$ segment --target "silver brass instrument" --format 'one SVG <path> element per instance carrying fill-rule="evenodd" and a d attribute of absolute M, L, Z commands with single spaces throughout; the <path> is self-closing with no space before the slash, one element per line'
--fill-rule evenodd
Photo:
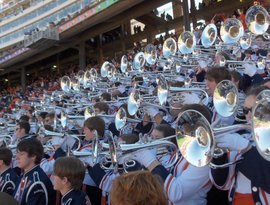
<path fill-rule="evenodd" d="M 176 42 L 173 38 L 169 37 L 171 38 L 167 38 L 164 42 L 163 47 L 163 56 L 166 58 L 168 58 L 175 55 L 177 50 L 177 46 Z"/>
<path fill-rule="evenodd" d="M 219 128 L 211 129 L 211 126 L 204 116 L 198 112 L 194 110 L 187 110 L 182 113 L 179 117 L 180 126 L 177 129 L 177 142 L 183 156 L 187 161 L 195 166 L 200 167 L 204 166 L 210 163 L 213 157 L 215 157 L 214 152 L 216 148 L 214 135 L 222 135 L 234 132 L 245 129 L 248 130 L 252 130 L 253 134 L 253 138 L 256 144 L 256 147 L 261 156 L 268 161 L 270 161 L 270 142 L 269 138 L 270 134 L 270 90 L 263 90 L 257 97 L 256 103 L 253 107 L 252 112 L 252 125 L 246 124 L 241 124 L 235 125 Z M 230 163 L 222 165 L 218 165 L 210 164 L 214 168 L 221 168 L 236 163 L 231 161 Z"/>
<path fill-rule="evenodd" d="M 216 145 L 214 136 L 217 135 L 227 134 L 231 132 L 235 132 L 244 129 L 250 129 L 250 125 L 236 125 L 220 128 L 212 129 L 210 124 L 202 114 L 197 111 L 193 110 L 187 110 L 180 114 L 178 123 L 177 132 L 177 143 L 183 157 L 190 163 L 195 166 L 200 167 L 210 164 L 213 157 L 216 157 L 215 153 Z M 236 163 L 234 162 L 223 165 L 217 165 L 211 164 L 210 166 L 214 168 L 221 168 L 226 167 L 231 164 Z"/>
<path fill-rule="evenodd" d="M 225 20 L 225 21 L 221 27 L 220 32 L 221 37 L 224 43 L 231 44 L 238 42 L 241 37 L 243 36 L 244 32 L 243 26 L 241 22 L 241 21 L 237 20 L 239 19 L 233 18 L 229 18 Z"/>
<path fill-rule="evenodd" d="M 133 159 L 133 155 L 143 149 L 148 149 L 155 148 L 158 150 L 160 149 L 161 151 L 165 149 L 168 150 L 172 150 L 173 153 L 175 153 L 174 159 L 173 161 L 169 163 L 164 165 L 165 168 L 169 168 L 173 166 L 177 161 L 179 157 L 179 154 L 177 150 L 177 146 L 173 143 L 167 140 L 162 139 L 158 140 L 154 140 L 147 142 L 143 142 L 141 141 L 137 143 L 133 144 L 119 144 L 116 146 L 114 141 L 114 145 L 113 146 L 109 144 L 105 143 L 102 144 L 103 148 L 107 149 L 111 146 L 113 147 L 110 152 L 114 159 L 112 160 L 116 165 L 119 161 L 119 160 L 123 162 L 125 172 L 125 167 L 128 168 L 132 167 L 136 164 L 134 160 Z M 167 146 L 170 149 L 166 149 Z M 165 153 L 161 153 L 159 154 L 163 154 Z M 106 170 L 106 167 L 104 166 Z"/>
<path fill-rule="evenodd" d="M 254 140 L 256 144 L 256 147 L 261 156 L 268 161 L 270 161 L 270 139 L 269 141 L 270 135 L 270 90 L 264 90 L 257 96 L 256 103 L 253 108 L 252 111 L 252 118 L 253 116 L 252 124 L 252 128 Z"/>
<path fill-rule="evenodd" d="M 133 61 L 133 69 L 138 71 L 142 71 L 141 70 L 145 64 L 145 54 L 142 52 L 140 52 L 136 54 Z"/>
<path fill-rule="evenodd" d="M 154 65 L 156 62 L 157 58 L 157 54 L 156 47 L 152 44 L 147 44 L 147 45 L 144 49 L 144 54 L 146 62 L 150 65 Z"/>
<path fill-rule="evenodd" d="M 216 24 L 209 24 L 204 28 L 201 39 L 202 45 L 206 48 L 208 48 L 213 45 L 216 39 L 217 35 L 217 29 L 215 25 Z"/>
<path fill-rule="evenodd" d="M 238 97 L 238 92 L 237 88 L 233 82 L 228 80 L 223 80 L 217 85 L 214 91 L 213 97 L 213 101 L 215 109 L 216 109 L 217 113 L 224 117 L 228 117 L 234 114 L 237 109 L 239 100 Z"/>
<path fill-rule="evenodd" d="M 185 32 L 182 32 L 178 39 L 178 47 L 179 51 L 183 54 L 187 54 L 192 53 L 196 44 L 196 39 L 194 35 L 192 35 L 194 34 L 188 31 L 183 31 Z"/>
<path fill-rule="evenodd" d="M 269 26 L 270 20 L 270 19 L 269 15 L 266 9 L 259 5 L 255 5 L 257 6 L 253 6 L 248 9 L 245 16 L 247 25 L 249 30 L 250 31 L 254 34 L 259 35 L 264 34 L 267 30 Z"/>

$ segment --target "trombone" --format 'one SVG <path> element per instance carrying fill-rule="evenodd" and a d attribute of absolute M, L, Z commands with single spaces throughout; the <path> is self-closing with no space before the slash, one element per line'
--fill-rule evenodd
<path fill-rule="evenodd" d="M 138 143 L 132 144 L 117 144 L 111 136 L 111 140 L 107 143 L 102 143 L 102 147 L 110 150 L 111 160 L 111 161 L 106 160 L 102 160 L 101 162 L 103 169 L 112 169 L 117 170 L 118 168 L 119 161 L 123 161 L 123 167 L 125 172 L 128 172 L 127 169 L 133 167 L 136 163 L 133 159 L 133 155 L 143 149 L 148 149 L 155 148 L 164 150 L 165 146 L 169 148 L 166 150 L 171 150 L 174 155 L 173 161 L 170 162 L 164 165 L 166 169 L 167 168 L 171 168 L 176 163 L 179 158 L 179 153 L 175 144 L 167 140 L 154 140 L 146 142 L 140 141 Z M 104 161 L 106 163 L 110 162 L 114 165 L 113 166 L 108 168 L 104 165 Z M 161 154 L 165 154 L 163 153 L 158 153 Z"/>

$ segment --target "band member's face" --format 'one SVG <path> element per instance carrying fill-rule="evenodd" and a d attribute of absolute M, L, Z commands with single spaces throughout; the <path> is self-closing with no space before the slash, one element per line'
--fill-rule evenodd
<path fill-rule="evenodd" d="M 163 133 L 155 129 L 154 128 L 151 134 L 152 138 L 155 139 L 159 139 L 163 138 Z"/>
<path fill-rule="evenodd" d="M 94 129 L 92 132 L 89 128 L 85 127 L 84 128 L 85 139 L 88 140 L 88 141 L 93 139 L 94 135 Z"/>
<path fill-rule="evenodd" d="M 65 177 L 62 179 L 59 177 L 55 175 L 53 175 L 53 180 L 54 190 L 58 190 L 59 191 L 63 189 L 65 184 L 65 182 L 67 179 Z"/>
<path fill-rule="evenodd" d="M 244 108 L 246 111 L 246 113 L 244 113 L 247 121 L 247 123 L 251 123 L 251 119 L 252 115 L 251 110 L 256 101 L 256 96 L 252 95 L 249 96 L 245 99 Z"/>
<path fill-rule="evenodd" d="M 25 134 L 25 130 L 21 128 L 19 128 L 21 127 L 17 125 L 15 128 L 15 134 L 17 139 L 18 139 L 24 136 Z"/>
<path fill-rule="evenodd" d="M 49 125 L 53 125 L 54 121 L 54 119 L 49 117 L 46 117 L 45 119 L 45 123 L 43 124 Z"/>
<path fill-rule="evenodd" d="M 217 85 L 218 84 L 214 81 L 216 80 L 208 79 L 206 81 L 206 85 L 208 90 L 208 94 L 209 96 L 213 96 L 214 91 Z"/>
<path fill-rule="evenodd" d="M 94 108 L 95 114 L 101 114 L 101 110 L 98 108 Z"/>
<path fill-rule="evenodd" d="M 27 152 L 17 150 L 16 156 L 17 166 L 22 169 L 27 171 L 31 169 L 34 165 L 35 167 L 35 158 L 36 158 L 35 156 L 31 157 L 29 156 Z"/>

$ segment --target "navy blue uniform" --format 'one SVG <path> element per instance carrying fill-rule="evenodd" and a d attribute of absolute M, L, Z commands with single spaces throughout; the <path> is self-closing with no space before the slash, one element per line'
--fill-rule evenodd
<path fill-rule="evenodd" d="M 81 191 L 79 190 L 74 190 L 72 189 L 63 196 L 61 200 L 61 205 L 91 205 L 91 203 L 87 195 Z"/>
<path fill-rule="evenodd" d="M 51 205 L 55 204 L 55 191 L 53 190 L 53 186 L 50 180 L 43 170 L 41 169 L 39 165 L 37 165 L 29 171 L 21 175 L 16 186 L 14 194 L 14 198 L 21 204 L 19 205 Z"/>
<path fill-rule="evenodd" d="M 13 195 L 15 188 L 16 182 L 17 184 L 18 177 L 14 170 L 12 168 L 8 168 L 7 170 L 3 172 L 0 176 L 0 192 L 4 192 L 10 195 Z"/>

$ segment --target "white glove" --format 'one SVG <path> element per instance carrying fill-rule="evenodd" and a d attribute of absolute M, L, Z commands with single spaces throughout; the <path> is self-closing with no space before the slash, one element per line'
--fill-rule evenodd
<path fill-rule="evenodd" d="M 159 113 L 159 112 L 158 108 L 157 108 L 153 106 L 152 107 L 148 106 L 146 107 L 145 108 L 145 113 L 146 113 L 153 118 L 154 117 Z"/>
<path fill-rule="evenodd" d="M 222 148 L 227 148 L 232 151 L 241 151 L 248 147 L 249 143 L 249 141 L 250 140 L 246 139 L 239 134 L 237 133 L 233 133 L 231 134 L 227 134 L 220 136 L 216 136 L 216 139 L 217 147 Z"/>
<path fill-rule="evenodd" d="M 207 66 L 207 62 L 203 60 L 198 60 L 198 63 L 201 68 L 206 68 Z"/>
<path fill-rule="evenodd" d="M 122 95 L 125 91 L 125 86 L 123 85 L 119 85 L 118 88 L 118 90 Z"/>
<path fill-rule="evenodd" d="M 154 147 L 153 149 L 146 149 L 140 150 L 135 153 L 134 154 L 134 160 L 138 161 L 141 164 L 145 167 L 146 167 L 146 168 L 150 166 L 152 162 L 156 160 L 157 151 Z"/>
<path fill-rule="evenodd" d="M 185 93 L 184 95 L 184 92 L 181 96 L 182 101 L 183 99 L 183 104 L 194 104 L 199 103 L 201 99 L 200 98 L 198 94 L 196 93 Z"/>
<path fill-rule="evenodd" d="M 56 136 L 52 138 L 51 142 L 53 146 L 58 146 L 56 145 L 61 146 L 63 144 L 64 140 L 65 139 L 57 136 Z"/>
<path fill-rule="evenodd" d="M 244 65 L 245 71 L 244 69 L 244 74 L 246 74 L 250 76 L 250 77 L 254 76 L 257 70 L 256 65 L 253 63 L 245 63 Z"/>

